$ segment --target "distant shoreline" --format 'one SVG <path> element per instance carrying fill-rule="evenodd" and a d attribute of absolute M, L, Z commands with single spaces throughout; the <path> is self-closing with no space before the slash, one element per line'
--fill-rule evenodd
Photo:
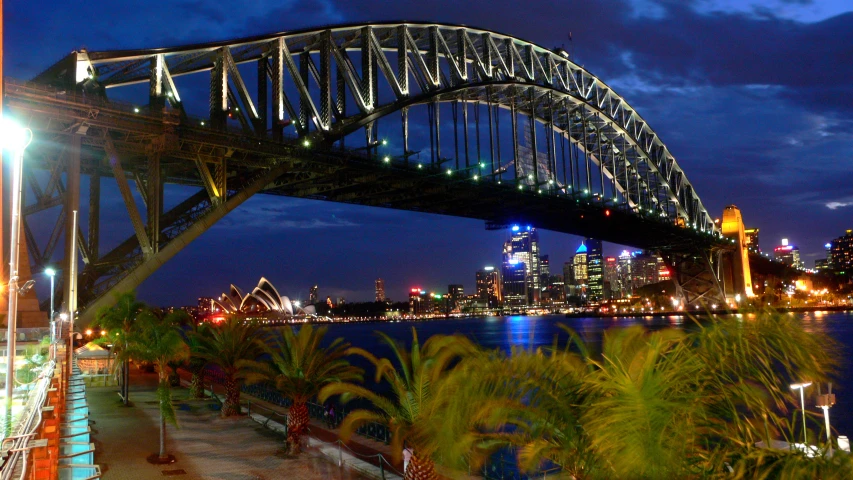
<path fill-rule="evenodd" d="M 571 313 L 564 314 L 566 318 L 609 318 L 661 316 L 682 316 L 691 315 L 698 316 L 710 314 L 715 315 L 744 314 L 759 313 L 754 310 L 738 310 L 718 309 L 716 310 L 674 311 L 648 312 L 597 313 L 593 312 Z M 778 312 L 787 313 L 826 312 L 844 312 L 853 311 L 853 305 L 846 305 L 842 306 L 808 307 L 777 307 L 772 309 Z"/>

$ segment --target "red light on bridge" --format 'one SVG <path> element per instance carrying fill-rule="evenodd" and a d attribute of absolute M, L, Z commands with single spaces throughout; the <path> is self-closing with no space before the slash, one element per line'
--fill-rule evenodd
<path fill-rule="evenodd" d="M 605 216 L 610 216 L 610 210 L 608 209 L 606 210 L 605 211 Z"/>

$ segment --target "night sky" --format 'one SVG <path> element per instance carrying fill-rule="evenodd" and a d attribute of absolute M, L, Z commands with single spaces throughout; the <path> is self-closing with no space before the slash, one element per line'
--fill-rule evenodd
<path fill-rule="evenodd" d="M 823 245 L 853 226 L 853 4 L 848 0 L 732 0 L 460 1 L 376 2 L 343 0 L 257 1 L 250 2 L 66 1 L 5 2 L 5 75 L 28 80 L 76 48 L 95 50 L 162 47 L 234 38 L 344 22 L 402 20 L 465 24 L 509 34 L 550 48 L 560 46 L 573 53 L 574 60 L 608 83 L 647 120 L 679 162 L 709 211 L 718 217 L 728 203 L 741 207 L 747 225 L 761 228 L 761 248 L 769 251 L 785 237 L 798 246 L 808 267 L 824 255 Z M 373 299 L 373 279 L 383 277 L 392 300 L 403 300 L 411 286 L 444 291 L 449 283 L 463 283 L 468 294 L 473 290 L 475 270 L 498 262 L 506 232 L 487 232 L 480 221 L 316 201 L 255 196 L 184 250 L 139 287 L 139 297 L 155 305 L 192 305 L 198 296 L 216 296 L 233 283 L 248 290 L 264 275 L 285 295 L 305 300 L 310 285 L 319 284 L 321 294 L 353 301 Z M 541 231 L 542 252 L 551 255 L 552 273 L 559 273 L 581 239 Z M 116 213 L 102 218 L 102 230 L 132 234 L 127 216 Z M 123 210 L 114 182 L 103 181 L 104 197 Z M 188 194 L 176 187 L 166 193 L 177 198 Z"/>

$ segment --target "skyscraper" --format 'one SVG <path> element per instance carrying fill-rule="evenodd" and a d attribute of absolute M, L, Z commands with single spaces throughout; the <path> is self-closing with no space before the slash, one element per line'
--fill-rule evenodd
<path fill-rule="evenodd" d="M 503 265 L 502 272 L 507 273 L 512 273 L 511 277 L 515 278 L 516 272 L 510 272 L 520 265 L 524 265 L 526 299 L 524 304 L 533 305 L 538 303 L 541 290 L 541 280 L 540 255 L 538 239 L 538 232 L 531 226 L 522 227 L 514 224 L 511 228 L 511 236 L 505 243 L 503 249 Z M 516 291 L 506 288 L 507 275 L 503 275 L 505 285 L 504 292 Z"/>
<path fill-rule="evenodd" d="M 747 229 L 744 229 L 744 231 L 747 247 L 749 250 L 761 253 L 759 242 L 759 228 L 751 228 Z"/>
<path fill-rule="evenodd" d="M 477 296 L 490 308 L 495 308 L 499 306 L 502 300 L 502 288 L 500 274 L 498 270 L 491 266 L 487 266 L 482 270 L 477 271 L 476 276 Z"/>
<path fill-rule="evenodd" d="M 602 241 L 587 237 L 586 244 L 588 251 L 588 274 L 589 296 L 590 301 L 599 301 L 603 299 L 603 270 Z"/>
<path fill-rule="evenodd" d="M 853 229 L 847 229 L 845 235 L 837 238 L 830 242 L 830 249 L 829 258 L 830 268 L 838 272 L 845 272 L 844 275 L 851 275 L 851 270 L 853 270 Z"/>
<path fill-rule="evenodd" d="M 318 285 L 315 285 L 309 289 L 309 297 L 308 304 L 315 304 L 317 303 L 319 298 L 318 293 Z"/>
<path fill-rule="evenodd" d="M 799 248 L 793 245 L 790 245 L 787 238 L 782 238 L 782 245 L 778 246 L 774 249 L 774 257 L 778 260 L 787 265 L 797 268 L 801 268 L 802 264 L 800 258 Z"/>
<path fill-rule="evenodd" d="M 503 263 L 501 275 L 503 284 L 503 302 L 505 306 L 522 306 L 527 305 L 528 295 L 526 265 L 514 258 L 510 258 Z"/>
<path fill-rule="evenodd" d="M 457 284 L 448 284 L 447 304 L 449 311 L 453 311 L 458 308 L 458 304 L 464 297 L 464 292 L 463 285 Z"/>
<path fill-rule="evenodd" d="M 387 298 L 385 294 L 384 281 L 381 277 L 375 280 L 375 302 L 385 302 Z"/>
<path fill-rule="evenodd" d="M 588 280 L 588 256 L 586 244 L 582 243 L 578 248 L 575 255 L 572 258 L 571 262 L 566 262 L 564 269 L 564 280 L 567 286 L 567 296 L 572 301 L 576 303 L 585 303 L 587 298 Z"/>
<path fill-rule="evenodd" d="M 605 289 L 609 292 L 609 298 L 617 297 L 618 298 L 620 290 L 618 264 L 616 257 L 609 256 L 604 258 L 604 265 L 603 272 Z"/>
<path fill-rule="evenodd" d="M 633 255 L 626 250 L 623 250 L 619 256 L 617 262 L 617 285 L 611 285 L 612 291 L 615 298 L 626 298 L 631 296 L 633 292 Z"/>

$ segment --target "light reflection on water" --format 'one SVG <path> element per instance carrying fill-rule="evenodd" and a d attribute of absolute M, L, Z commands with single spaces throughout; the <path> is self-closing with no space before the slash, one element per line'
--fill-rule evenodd
<path fill-rule="evenodd" d="M 330 325 L 327 341 L 340 337 L 379 356 L 387 356 L 392 353 L 385 345 L 380 343 L 374 332 L 380 331 L 409 345 L 411 341 L 411 328 L 415 327 L 422 344 L 430 335 L 459 333 L 467 336 L 485 348 L 497 348 L 507 352 L 514 346 L 533 348 L 552 345 L 555 337 L 564 345 L 569 336 L 557 326 L 562 323 L 574 330 L 594 351 L 599 350 L 603 334 L 609 328 L 642 325 L 653 330 L 667 327 L 691 328 L 693 320 L 683 315 L 626 318 L 602 317 L 567 318 L 556 315 L 546 316 L 520 316 L 473 318 L 442 320 L 423 322 L 389 322 L 334 324 Z M 837 428 L 842 434 L 853 435 L 853 372 L 848 357 L 853 345 L 853 312 L 813 312 L 798 314 L 808 332 L 824 332 L 842 345 L 843 351 L 840 376 L 832 391 L 837 395 L 837 404 L 831 411 L 833 428 Z M 741 320 L 749 321 L 755 318 L 755 314 L 744 314 Z M 368 377 L 372 377 L 372 369 L 368 369 Z"/>

